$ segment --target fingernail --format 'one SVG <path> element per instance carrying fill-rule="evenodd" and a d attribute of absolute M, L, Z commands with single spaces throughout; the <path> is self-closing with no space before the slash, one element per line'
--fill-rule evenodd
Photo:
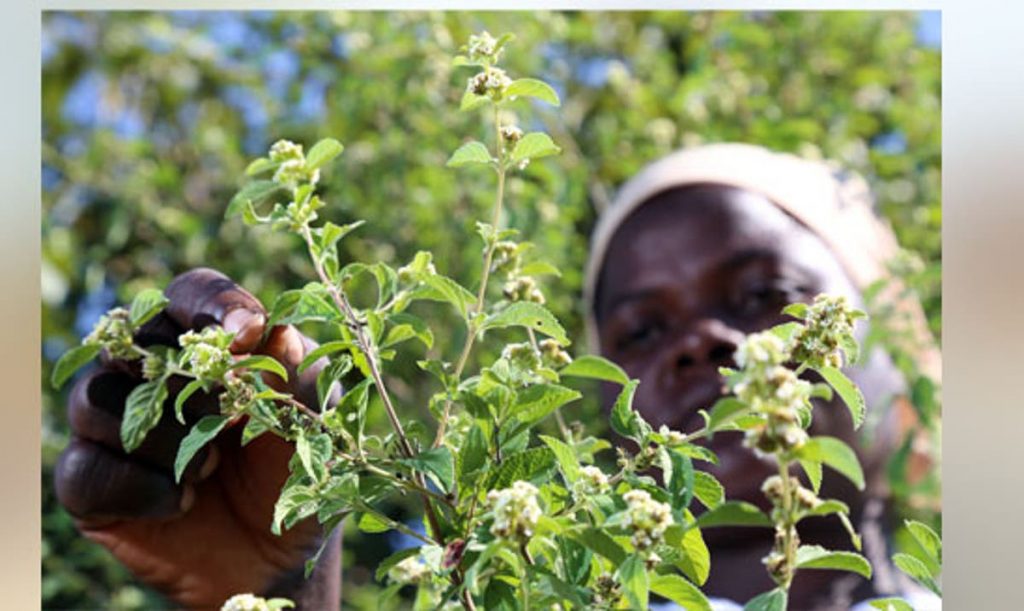
<path fill-rule="evenodd" d="M 215 446 L 210 446 L 210 448 L 206 459 L 202 465 L 197 476 L 199 480 L 203 480 L 210 476 L 216 468 L 219 463 L 219 449 Z"/>
<path fill-rule="evenodd" d="M 227 331 L 236 334 L 229 349 L 233 352 L 249 352 L 256 348 L 261 337 L 266 317 L 261 313 L 244 308 L 237 308 L 226 314 L 221 326 Z"/>
<path fill-rule="evenodd" d="M 184 513 L 190 510 L 194 504 L 195 500 L 195 490 L 193 485 L 184 485 L 179 505 L 181 513 Z"/>

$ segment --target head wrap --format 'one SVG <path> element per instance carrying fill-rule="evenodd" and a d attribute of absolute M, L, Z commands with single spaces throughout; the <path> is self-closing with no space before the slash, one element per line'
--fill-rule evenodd
<path fill-rule="evenodd" d="M 835 255 L 855 285 L 862 290 L 878 280 L 889 276 L 886 263 L 900 251 L 892 229 L 874 213 L 872 197 L 865 181 L 858 175 L 840 170 L 824 162 L 814 161 L 748 144 L 722 143 L 680 150 L 650 164 L 622 186 L 612 204 L 601 214 L 594 231 L 584 280 L 585 318 L 591 350 L 598 351 L 594 300 L 601 269 L 613 235 L 633 211 L 656 195 L 670 189 L 696 184 L 720 184 L 739 188 L 762 195 L 817 234 Z M 896 307 L 905 314 L 914 343 L 921 371 L 938 381 L 941 369 L 941 359 L 929 332 L 920 305 L 916 299 L 906 298 L 894 277 L 886 293 L 894 298 Z"/>

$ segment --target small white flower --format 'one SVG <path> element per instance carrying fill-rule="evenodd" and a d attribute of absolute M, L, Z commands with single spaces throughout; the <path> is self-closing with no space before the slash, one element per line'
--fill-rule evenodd
<path fill-rule="evenodd" d="M 670 505 L 656 501 L 644 490 L 631 490 L 622 496 L 628 505 L 625 526 L 634 530 L 631 540 L 635 548 L 642 552 L 648 550 L 661 541 L 667 528 L 673 524 Z"/>
<path fill-rule="evenodd" d="M 408 584 L 417 583 L 429 574 L 429 569 L 424 562 L 422 562 L 418 556 L 411 556 L 404 559 L 391 568 L 388 573 L 389 578 L 393 583 Z"/>
<path fill-rule="evenodd" d="M 269 611 L 270 608 L 265 599 L 250 593 L 244 593 L 242 594 L 237 594 L 229 598 L 221 607 L 221 611 Z"/>
<path fill-rule="evenodd" d="M 541 510 L 537 500 L 538 491 L 536 487 L 526 481 L 517 481 L 509 488 L 491 491 L 488 496 L 494 515 L 494 521 L 490 530 L 496 537 L 521 539 L 530 537 L 541 515 Z"/>

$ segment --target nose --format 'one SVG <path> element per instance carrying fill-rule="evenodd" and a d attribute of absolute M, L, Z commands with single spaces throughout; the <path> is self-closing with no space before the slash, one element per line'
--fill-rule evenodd
<path fill-rule="evenodd" d="M 681 371 L 702 367 L 736 366 L 732 357 L 743 338 L 743 333 L 716 319 L 706 318 L 697 321 L 691 325 L 678 337 L 673 349 L 676 369 Z"/>

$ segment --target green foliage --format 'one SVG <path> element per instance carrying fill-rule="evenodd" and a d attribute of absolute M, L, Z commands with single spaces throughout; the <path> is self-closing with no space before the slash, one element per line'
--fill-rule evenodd
<path fill-rule="evenodd" d="M 44 169 L 58 176 L 44 191 L 44 336 L 68 344 L 76 339 L 72 319 L 105 286 L 114 287 L 121 302 L 191 266 L 219 267 L 269 304 L 299 277 L 313 277 L 317 260 L 333 278 L 347 260 L 379 260 L 388 270 L 425 249 L 445 276 L 429 274 L 413 288 L 398 284 L 390 316 L 381 316 L 376 348 L 394 347 L 394 360 L 379 359 L 402 384 L 402 418 L 429 420 L 428 404 L 463 420 L 449 428 L 441 449 L 472 440 L 453 459 L 456 479 L 526 453 L 539 459 L 521 474 L 572 473 L 567 447 L 580 467 L 593 461 L 583 437 L 509 438 L 499 435 L 524 423 L 496 422 L 489 414 L 508 415 L 520 382 L 556 384 L 561 375 L 626 382 L 624 374 L 583 356 L 564 368 L 543 366 L 531 372 L 497 364 L 502 339 L 535 330 L 565 343 L 581 334 L 576 303 L 589 225 L 611 191 L 647 161 L 683 144 L 724 139 L 753 141 L 809 155 L 824 154 L 868 175 L 903 243 L 938 269 L 939 165 L 937 114 L 918 110 L 938 106 L 938 53 L 913 46 L 906 14 L 595 13 L 453 14 L 295 13 L 238 17 L 265 52 L 209 52 L 213 20 L 164 14 L 47 14 L 43 33 L 58 42 L 44 65 Z M 472 235 L 472 219 L 487 218 L 492 201 L 482 194 L 488 172 L 451 173 L 442 166 L 478 119 L 506 102 L 505 113 L 535 113 L 530 130 L 544 129 L 552 135 L 526 134 L 505 155 L 509 201 L 491 225 L 518 227 L 548 260 L 523 263 L 517 271 L 528 278 L 563 269 L 558 292 L 486 312 L 509 329 L 487 334 L 477 306 L 500 294 L 478 261 L 480 244 Z M 44 494 L 44 607 L 111 607 L 110 591 L 132 587 L 124 570 L 76 541 L 69 521 Z M 501 100 L 471 98 L 472 113 L 437 112 L 458 106 L 468 72 L 449 60 L 452 42 L 482 25 L 517 31 L 517 40 L 497 39 L 511 72 L 544 75 L 567 100 L 566 113 L 550 112 L 560 97 L 539 79 L 512 79 Z M 275 322 L 295 322 L 325 338 L 335 351 L 323 353 L 338 363 L 322 389 L 347 375 L 369 377 L 369 361 L 354 338 L 334 322 L 341 314 L 328 293 L 303 290 L 274 310 Z M 268 178 L 280 165 L 268 157 L 247 161 L 280 133 L 311 143 L 327 133 L 344 134 L 348 146 L 341 171 L 326 164 L 343 150 L 337 140 L 322 140 L 305 154 L 304 170 L 323 172 L 319 185 L 332 204 L 286 211 L 289 188 Z M 378 447 L 388 424 L 379 388 L 368 382 L 341 407 L 335 433 L 348 451 Z M 83 125 L 61 112 L 61 101 L 89 74 L 99 74 L 110 114 L 138 109 L 146 130 L 132 136 L 112 126 Z M 519 575 L 532 574 L 532 595 L 566 596 L 548 577 L 495 550 L 490 558 L 508 570 L 475 596 L 521 601 Z M 65 438 L 60 395 L 44 394 L 44 481 Z M 296 76 L 281 93 L 271 93 L 255 59 L 277 51 L 299 57 Z M 453 377 L 484 404 L 484 414 L 466 418 L 459 394 L 416 366 L 414 345 Z M 303 494 L 307 482 L 285 497 L 277 524 L 285 527 L 327 499 Z M 60 364 L 46 354 L 43 373 L 60 384 L 99 352 L 88 345 Z M 307 81 L 328 80 L 322 115 L 300 117 L 295 111 Z M 56 36 L 61 19 L 72 19 L 94 32 L 98 43 L 90 49 Z M 646 572 L 651 588 L 669 598 L 689 596 L 680 576 Z M 324 216 L 306 248 L 273 225 L 302 226 L 302 213 Z M 585 422 L 597 421 L 598 401 L 589 393 L 563 411 Z M 703 504 L 721 501 L 714 483 L 697 470 L 691 493 Z M 265 114 L 259 129 L 230 100 L 241 91 Z M 629 433 L 658 445 L 654 433 L 625 409 L 620 423 Z M 358 487 L 338 473 L 323 473 L 334 502 Z M 627 539 L 597 531 L 607 553 L 636 557 Z M 938 289 L 935 283 L 920 287 L 934 329 L 939 327 Z M 907 138 L 905 153 L 874 146 L 876 139 L 895 130 Z M 375 601 L 373 584 L 363 581 L 345 595 Z M 158 411 L 140 408 L 131 428 L 141 432 Z M 247 231 L 237 220 L 218 222 L 229 199 L 229 209 L 257 227 Z M 597 84 L 583 68 L 594 60 L 608 66 Z M 325 52 L 340 31 L 349 51 L 339 56 Z M 568 512 L 558 496 L 542 490 L 547 509 Z M 518 163 L 560 150 L 562 156 L 521 169 Z M 359 296 L 371 273 L 344 282 Z M 467 508 L 442 508 L 444 528 Z M 555 520 L 567 541 L 588 538 Z M 231 198 L 237 175 L 256 176 Z M 468 478 L 464 482 L 483 498 L 485 481 Z M 267 394 L 256 403 L 274 411 L 284 409 Z M 302 461 L 301 476 L 313 480 L 315 461 Z M 359 217 L 372 221 L 358 234 L 346 235 Z M 457 359 L 470 336 L 472 349 L 461 368 Z M 466 52 L 464 65 L 497 66 L 497 60 L 478 63 Z M 799 49 L 823 49 L 809 63 Z M 140 305 L 134 322 L 158 310 Z M 607 556 L 594 549 L 597 565 L 608 568 Z M 443 479 L 424 464 L 412 471 Z M 137 606 L 152 608 L 155 600 L 143 594 Z M 737 417 L 720 421 L 723 427 L 739 427 Z M 146 96 L 121 95 L 137 85 Z M 555 54 L 529 53 L 550 44 Z M 423 301 L 438 301 L 456 306 L 447 310 Z M 72 556 L 83 559 L 78 567 L 61 560 Z M 541 313 L 542 330 L 529 316 Z M 697 455 L 697 445 L 677 451 Z M 431 439 L 413 439 L 426 449 Z"/>

